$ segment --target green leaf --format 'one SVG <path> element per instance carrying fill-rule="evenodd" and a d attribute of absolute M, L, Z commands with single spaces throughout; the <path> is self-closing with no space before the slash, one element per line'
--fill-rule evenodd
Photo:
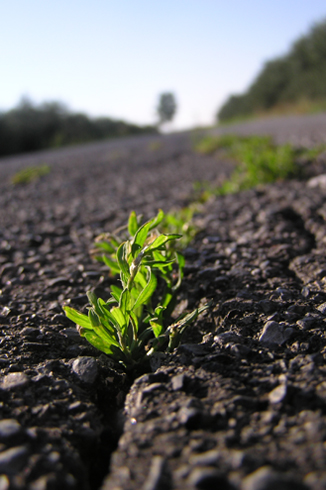
<path fill-rule="evenodd" d="M 184 276 L 184 272 L 185 260 L 184 256 L 179 252 L 176 252 L 177 261 L 178 265 L 178 280 L 174 287 L 173 286 L 173 291 L 175 291 L 180 287 L 182 280 Z"/>
<path fill-rule="evenodd" d="M 111 254 L 115 252 L 117 250 L 107 241 L 100 241 L 102 242 L 97 242 L 95 243 L 95 247 L 99 248 L 105 251 L 106 253 Z"/>
<path fill-rule="evenodd" d="M 112 312 L 118 307 L 111 307 L 111 304 L 105 303 L 107 304 L 101 305 L 103 310 L 105 311 L 105 316 L 108 321 L 112 324 L 113 328 L 115 328 L 117 332 L 121 332 L 121 328 L 120 324 L 116 318 L 116 314 L 115 316 Z"/>
<path fill-rule="evenodd" d="M 121 310 L 119 307 L 115 307 L 111 309 L 111 314 L 119 325 L 121 331 L 123 334 L 127 324 L 128 321 L 125 315 Z"/>
<path fill-rule="evenodd" d="M 166 267 L 174 263 L 175 262 L 174 258 L 173 260 L 158 260 L 152 259 L 154 260 L 148 259 L 144 259 L 142 262 L 143 265 L 152 266 L 150 267 L 157 266 L 162 266 L 157 268 L 162 269 L 164 265 Z"/>
<path fill-rule="evenodd" d="M 120 269 L 117 263 L 111 259 L 106 255 L 104 255 L 102 256 L 102 260 L 111 270 L 112 274 L 118 274 L 120 271 Z"/>
<path fill-rule="evenodd" d="M 137 217 L 135 211 L 132 211 L 130 214 L 128 224 L 128 231 L 130 235 L 130 236 L 134 236 L 136 234 L 138 227 Z"/>
<path fill-rule="evenodd" d="M 150 227 L 150 222 L 147 222 L 138 229 L 131 243 L 131 251 L 132 257 L 136 257 L 143 247 L 147 237 Z"/>
<path fill-rule="evenodd" d="M 145 287 L 141 292 L 138 297 L 133 307 L 133 311 L 141 305 L 147 302 L 153 294 L 156 288 L 157 284 L 157 280 L 154 274 L 152 274 L 151 269 L 147 267 L 149 278 L 146 286 Z"/>
<path fill-rule="evenodd" d="M 121 294 L 120 299 L 119 306 L 124 316 L 127 313 L 129 313 L 131 309 L 131 301 L 132 301 L 130 292 L 129 291 L 126 287 Z"/>
<path fill-rule="evenodd" d="M 90 303 L 93 307 L 98 316 L 100 317 L 102 316 L 102 312 L 98 305 L 98 299 L 94 292 L 93 291 L 89 291 L 87 292 L 87 296 L 88 298 Z"/>
<path fill-rule="evenodd" d="M 161 324 L 154 321 L 151 321 L 150 324 L 152 328 L 154 334 L 156 338 L 160 336 L 162 334 L 163 330 L 163 326 Z"/>
<path fill-rule="evenodd" d="M 160 249 L 169 241 L 178 239 L 182 237 L 182 235 L 176 234 L 171 234 L 167 235 L 159 235 L 146 249 L 146 254 L 150 252 L 155 250 Z"/>
<path fill-rule="evenodd" d="M 150 226 L 149 231 L 155 228 L 161 223 L 165 216 L 164 212 L 160 209 L 156 217 L 149 221 Z"/>
<path fill-rule="evenodd" d="M 119 266 L 123 274 L 128 278 L 130 277 L 129 266 L 127 261 L 126 252 L 126 243 L 128 242 L 123 242 L 119 247 L 117 251 L 117 258 Z"/>
<path fill-rule="evenodd" d="M 76 310 L 70 307 L 67 306 L 63 307 L 63 308 L 67 317 L 78 325 L 84 328 L 88 329 L 92 328 L 90 321 L 87 315 L 80 313 Z"/>
<path fill-rule="evenodd" d="M 101 324 L 99 317 L 92 307 L 88 312 L 88 316 L 91 324 L 93 328 L 99 327 Z"/>
<path fill-rule="evenodd" d="M 118 345 L 119 344 L 115 345 L 112 343 L 110 344 L 106 342 L 93 331 L 87 331 L 83 333 L 83 337 L 92 345 L 99 350 L 105 353 L 106 354 L 111 356 L 119 360 L 122 358 L 122 352 L 120 355 L 116 355 L 120 349 Z"/>
<path fill-rule="evenodd" d="M 119 303 L 121 294 L 123 290 L 117 286 L 115 285 L 111 285 L 111 294 L 115 300 Z"/>

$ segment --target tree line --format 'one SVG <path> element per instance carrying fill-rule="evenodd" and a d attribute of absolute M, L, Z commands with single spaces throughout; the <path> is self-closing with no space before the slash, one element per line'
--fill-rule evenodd
<path fill-rule="evenodd" d="M 48 102 L 38 105 L 33 104 L 30 100 L 24 98 L 16 107 L 6 112 L 0 112 L 0 156 L 28 152 L 104 139 L 146 133 L 157 133 L 157 128 L 153 126 L 141 126 L 105 117 L 91 118 L 84 114 L 70 112 L 63 103 L 55 102 Z"/>
<path fill-rule="evenodd" d="M 286 103 L 295 103 L 301 100 L 318 101 L 326 99 L 326 19 L 324 21 L 315 25 L 308 34 L 300 38 L 295 42 L 287 55 L 267 62 L 260 73 L 249 88 L 244 94 L 230 96 L 217 113 L 217 119 L 222 122 L 237 117 L 250 115 L 257 112 L 269 110 L 278 105 Z"/>

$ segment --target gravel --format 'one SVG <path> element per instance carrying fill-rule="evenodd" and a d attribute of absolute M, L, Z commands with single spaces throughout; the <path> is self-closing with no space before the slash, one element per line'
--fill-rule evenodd
<path fill-rule="evenodd" d="M 186 252 L 185 280 L 179 299 L 182 308 L 192 309 L 212 299 L 212 311 L 202 314 L 185 336 L 183 344 L 171 354 L 157 355 L 152 361 L 152 372 L 129 376 L 77 335 L 72 323 L 63 315 L 62 306 L 67 303 L 83 311 L 87 304 L 86 290 L 93 287 L 105 300 L 111 283 L 105 268 L 91 259 L 89 252 L 95 236 L 124 224 L 131 209 L 150 218 L 160 207 L 165 210 L 186 205 L 193 197 L 193 182 L 206 180 L 217 184 L 232 172 L 232 164 L 219 155 L 208 157 L 195 154 L 191 148 L 197 133 L 181 133 L 174 135 L 133 138 L 0 160 L 0 488 L 17 490 L 74 489 L 88 490 L 195 489 L 267 490 L 271 488 L 326 490 L 326 389 L 325 374 L 326 338 L 326 289 L 325 226 L 324 160 L 307 170 L 310 180 L 282 182 L 233 195 L 210 199 L 194 217 L 201 230 Z M 244 133 L 270 133 L 278 140 L 287 139 L 296 144 L 310 145 L 326 140 L 326 114 L 302 118 L 277 118 L 227 129 Z M 38 181 L 21 186 L 10 185 L 10 177 L 25 166 L 45 163 L 51 167 L 50 173 Z"/>

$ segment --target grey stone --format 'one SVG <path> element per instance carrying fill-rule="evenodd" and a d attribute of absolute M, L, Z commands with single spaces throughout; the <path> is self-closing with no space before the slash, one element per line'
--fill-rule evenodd
<path fill-rule="evenodd" d="M 26 386 L 29 382 L 29 378 L 24 373 L 18 372 L 13 372 L 15 373 L 10 373 L 2 378 L 1 383 L 1 388 L 5 390 L 10 390 L 18 388 L 22 388 Z"/>
<path fill-rule="evenodd" d="M 283 329 L 283 327 L 278 323 L 274 321 L 268 321 L 264 326 L 261 334 L 259 338 L 259 340 L 262 344 L 271 345 L 281 345 L 285 340 Z"/>
<path fill-rule="evenodd" d="M 83 356 L 78 358 L 73 361 L 72 368 L 73 372 L 78 376 L 81 381 L 85 383 L 92 384 L 95 380 L 98 374 L 98 369 L 96 360 L 92 357 Z"/>
<path fill-rule="evenodd" d="M 326 174 L 322 174 L 308 180 L 307 185 L 310 188 L 321 187 L 322 189 L 326 189 Z"/>
<path fill-rule="evenodd" d="M 21 433 L 22 429 L 21 425 L 20 424 L 17 420 L 13 419 L 4 419 L 0 421 L 0 441 L 3 442 L 8 440 L 9 439 L 13 438 Z"/>
<path fill-rule="evenodd" d="M 258 469 L 254 472 L 245 477 L 242 483 L 241 490 L 307 490 L 306 486 L 292 479 L 286 475 L 277 472 L 270 467 L 265 466 Z"/>
<path fill-rule="evenodd" d="M 322 304 L 317 307 L 317 310 L 321 312 L 324 315 L 326 315 L 326 302 Z"/>
<path fill-rule="evenodd" d="M 195 488 L 201 490 L 209 490 L 215 488 L 219 490 L 231 490 L 231 486 L 224 476 L 216 469 L 203 467 L 194 469 L 190 474 L 188 480 L 189 484 Z"/>
<path fill-rule="evenodd" d="M 143 490 L 164 490 L 170 488 L 169 482 L 170 476 L 166 466 L 166 463 L 164 458 L 160 456 L 156 456 L 152 458 L 149 474 L 147 479 L 143 487 Z"/>
<path fill-rule="evenodd" d="M 10 482 L 7 475 L 0 475 L 0 490 L 9 490 L 10 486 Z"/>
<path fill-rule="evenodd" d="M 194 466 L 206 466 L 215 465 L 218 461 L 220 457 L 220 452 L 214 449 L 213 450 L 207 451 L 203 453 L 192 455 L 189 460 L 189 463 Z"/>
<path fill-rule="evenodd" d="M 172 377 L 171 381 L 173 391 L 178 391 L 183 389 L 187 378 L 185 374 L 180 374 Z"/>
<path fill-rule="evenodd" d="M 27 447 L 23 446 L 18 446 L 7 450 L 0 452 L 0 473 L 8 475 L 13 475 L 21 471 L 26 464 L 28 459 L 29 453 Z"/>
<path fill-rule="evenodd" d="M 288 388 L 287 390 L 287 386 L 284 382 L 284 384 L 281 384 L 275 388 L 268 394 L 268 398 L 271 404 L 276 404 L 282 402 L 285 398 L 287 394 Z"/>

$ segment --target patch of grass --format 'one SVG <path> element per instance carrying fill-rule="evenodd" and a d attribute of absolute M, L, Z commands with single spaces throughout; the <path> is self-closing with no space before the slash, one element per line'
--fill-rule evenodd
<path fill-rule="evenodd" d="M 148 151 L 153 152 L 155 152 L 161 149 L 163 145 L 161 141 L 157 140 L 150 142 L 148 146 Z"/>
<path fill-rule="evenodd" d="M 214 188 L 208 184 L 201 184 L 197 184 L 197 192 L 201 185 L 203 194 L 201 200 L 207 199 L 210 194 L 223 195 L 223 194 L 234 193 L 260 185 L 274 182 L 278 180 L 283 180 L 295 177 L 301 177 L 302 167 L 296 163 L 301 158 L 313 159 L 324 150 L 325 146 L 320 146 L 310 150 L 302 148 L 295 148 L 289 144 L 281 145 L 274 144 L 271 138 L 267 136 L 261 136 L 239 137 L 231 134 L 218 137 L 207 136 L 202 141 L 197 144 L 195 150 L 203 154 L 212 154 L 222 149 L 226 152 L 226 156 L 236 162 L 236 167 L 231 177 L 218 188 Z"/>
<path fill-rule="evenodd" d="M 19 185 L 26 184 L 39 179 L 50 172 L 50 167 L 45 164 L 40 166 L 31 166 L 24 169 L 14 174 L 11 178 L 11 183 L 14 185 Z"/>
<path fill-rule="evenodd" d="M 163 233 L 173 233 L 180 234 L 180 239 L 176 242 L 176 246 L 178 250 L 182 250 L 186 248 L 194 238 L 198 230 L 194 223 L 193 219 L 194 215 L 198 210 L 198 203 L 192 202 L 189 206 L 179 209 L 171 210 L 167 215 L 166 213 L 161 225 L 161 229 Z"/>
<path fill-rule="evenodd" d="M 112 234 L 101 235 L 96 243 L 99 254 L 97 258 L 105 263 L 113 275 L 119 275 L 121 287 L 112 285 L 110 298 L 106 301 L 97 297 L 91 290 L 87 293 L 90 305 L 87 316 L 68 306 L 63 307 L 67 317 L 76 323 L 80 335 L 84 337 L 95 347 L 123 365 L 127 371 L 140 364 L 144 364 L 153 353 L 159 350 L 171 351 L 179 344 L 181 337 L 188 325 L 194 321 L 200 313 L 206 310 L 209 305 L 199 308 L 188 314 L 182 315 L 171 324 L 171 314 L 175 305 L 177 292 L 182 282 L 185 261 L 183 255 L 175 249 L 174 242 L 182 237 L 178 234 L 161 234 L 157 228 L 164 219 L 164 214 L 161 210 L 156 217 L 143 224 L 141 219 L 133 211 L 130 215 L 128 224 Z"/>

